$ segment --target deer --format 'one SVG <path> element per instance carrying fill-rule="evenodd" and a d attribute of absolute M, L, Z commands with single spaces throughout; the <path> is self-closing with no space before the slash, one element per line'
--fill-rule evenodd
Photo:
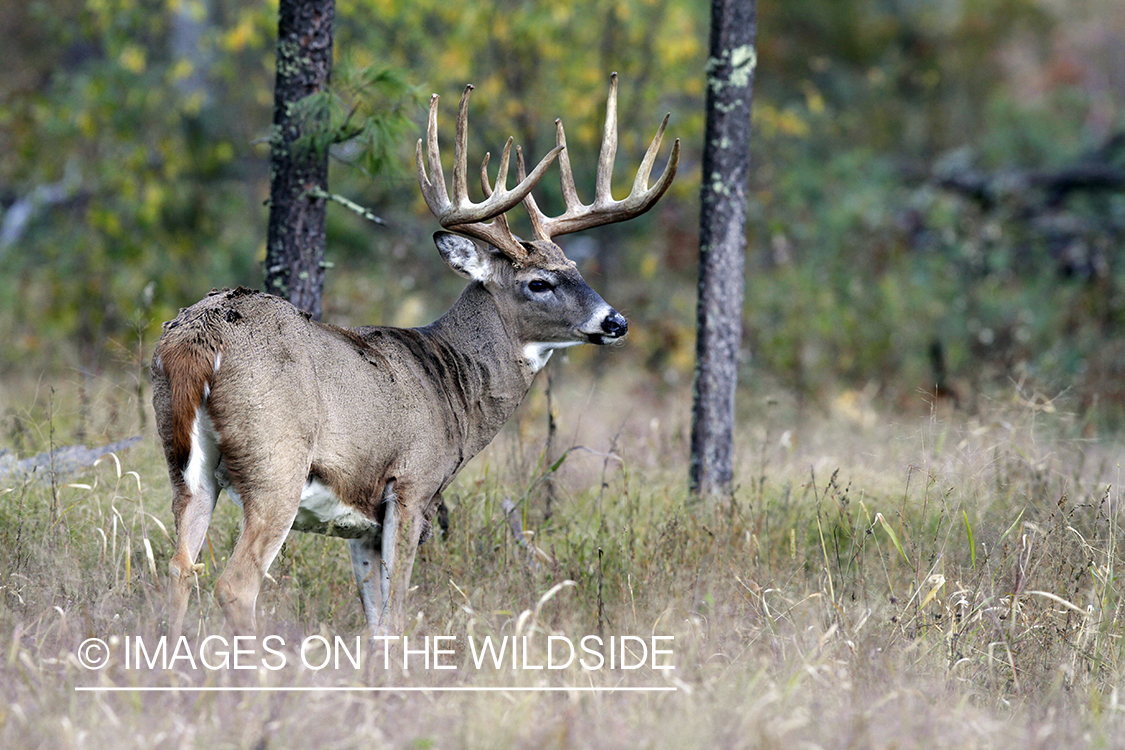
<path fill-rule="evenodd" d="M 517 186 L 507 188 L 512 137 L 503 148 L 495 184 L 489 182 L 487 153 L 481 166 L 482 201 L 472 202 L 467 192 L 468 85 L 461 96 L 456 124 L 451 198 L 441 166 L 437 128 L 438 94 L 431 96 L 425 142 L 419 139 L 415 153 L 421 194 L 442 228 L 433 239 L 446 265 L 470 282 L 450 309 L 429 325 L 409 329 L 380 326 L 346 328 L 319 322 L 278 296 L 243 288 L 215 290 L 165 324 L 152 358 L 153 406 L 170 476 L 176 543 L 169 565 L 168 635 L 178 643 L 196 576 L 205 568 L 196 563 L 221 489 L 242 508 L 242 529 L 213 593 L 230 628 L 238 635 L 256 634 L 256 601 L 263 579 L 291 530 L 347 538 L 362 608 L 372 635 L 404 635 L 406 595 L 418 546 L 427 536 L 442 495 L 461 469 L 492 440 L 516 410 L 554 350 L 585 343 L 606 345 L 624 338 L 628 321 L 586 283 L 553 239 L 569 233 L 633 218 L 649 210 L 668 189 L 678 166 L 679 140 L 675 142 L 660 178 L 648 185 L 669 118 L 665 116 L 643 158 L 628 197 L 615 201 L 610 186 L 617 145 L 617 76 L 612 74 L 592 204 L 578 198 L 561 119 L 556 121 L 556 146 L 527 174 L 521 148 L 516 148 Z M 540 210 L 531 192 L 557 157 L 565 211 L 549 217 Z M 523 240 L 513 233 L 505 214 L 520 202 L 529 216 L 534 239 Z"/>

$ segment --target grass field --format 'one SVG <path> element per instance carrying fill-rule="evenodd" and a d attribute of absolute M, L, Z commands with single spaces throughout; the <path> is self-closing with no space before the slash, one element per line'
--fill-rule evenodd
<path fill-rule="evenodd" d="M 446 635 L 443 671 L 416 655 L 401 669 L 401 649 L 367 650 L 360 666 L 305 666 L 292 649 L 264 664 L 256 651 L 236 670 L 212 650 L 211 667 L 179 659 L 168 669 L 125 663 L 129 643 L 157 644 L 162 628 L 165 576 L 172 545 L 168 486 L 163 461 L 130 376 L 94 381 L 80 399 L 72 381 L 13 383 L 3 392 L 4 443 L 23 455 L 74 442 L 80 429 L 93 444 L 144 432 L 142 443 L 79 474 L 0 479 L 0 659 L 0 747 L 335 748 L 705 748 L 1125 747 L 1122 623 L 1121 445 L 1067 416 L 1065 404 L 1013 390 L 982 399 L 979 415 L 918 403 L 886 414 L 862 392 L 844 392 L 822 406 L 798 406 L 760 386 L 741 394 L 738 489 L 733 500 L 693 505 L 686 494 L 688 409 L 686 389 L 665 390 L 612 364 L 597 382 L 555 362 L 551 399 L 559 424 L 548 455 L 545 380 L 542 376 L 520 413 L 449 491 L 450 534 L 426 543 L 414 572 L 412 640 Z M 364 628 L 345 547 L 339 540 L 293 534 L 273 567 L 258 602 L 260 629 L 291 649 L 315 636 L 351 644 Z M 238 532 L 237 507 L 221 499 L 202 559 L 207 568 L 188 613 L 192 641 L 227 632 L 209 593 Z M 656 635 L 670 652 L 635 669 L 542 668 L 550 635 L 554 645 L 627 635 L 627 662 Z M 520 664 L 476 669 L 472 647 L 485 637 L 528 636 Z M 95 671 L 80 662 L 90 637 L 110 646 L 109 666 Z M 513 500 L 532 546 L 519 546 L 500 506 Z M 137 691 L 136 688 L 224 688 L 208 691 Z M 76 687 L 133 688 L 125 691 L 77 691 Z M 665 690 L 591 691 L 614 686 Z"/>

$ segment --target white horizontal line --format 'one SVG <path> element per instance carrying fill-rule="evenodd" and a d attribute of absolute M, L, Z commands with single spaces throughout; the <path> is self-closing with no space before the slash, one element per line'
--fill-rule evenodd
<path fill-rule="evenodd" d="M 182 687 L 166 686 L 134 687 L 112 686 L 75 686 L 75 692 L 572 692 L 666 692 L 679 690 L 674 686 L 634 687 L 630 686 L 612 687 L 583 686 L 565 687 L 554 686 L 536 687 L 517 686 L 509 687 L 485 686 L 437 686 L 433 687 L 417 686 L 386 687 L 300 686 L 262 686 L 258 687 L 242 686 L 186 686 Z"/>

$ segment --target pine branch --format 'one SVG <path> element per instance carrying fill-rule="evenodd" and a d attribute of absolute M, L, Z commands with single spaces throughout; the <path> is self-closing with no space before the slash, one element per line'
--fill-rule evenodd
<path fill-rule="evenodd" d="M 385 226 L 388 225 L 384 220 L 374 214 L 368 209 L 338 194 L 329 193 L 318 187 L 314 187 L 306 190 L 306 195 L 316 198 L 333 201 L 347 208 L 367 220 L 378 225 Z"/>

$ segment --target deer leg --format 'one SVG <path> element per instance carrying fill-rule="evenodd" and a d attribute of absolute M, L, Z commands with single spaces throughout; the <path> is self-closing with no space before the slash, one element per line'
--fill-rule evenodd
<path fill-rule="evenodd" d="M 185 469 L 173 468 L 170 473 L 175 492 L 173 511 L 177 536 L 176 549 L 169 564 L 170 580 L 169 607 L 169 634 L 174 643 L 180 637 L 190 595 L 198 570 L 195 561 L 204 542 L 218 493 L 218 488 L 214 473 L 220 459 L 214 435 L 210 430 L 205 411 L 201 409 L 192 433 L 192 448 Z"/>
<path fill-rule="evenodd" d="M 182 507 L 182 512 L 176 515 L 177 546 L 169 565 L 170 575 L 169 634 L 173 642 L 179 641 L 189 599 L 199 569 L 194 563 L 204 542 L 215 503 L 216 493 L 184 493 L 186 497 L 177 501 Z"/>
<path fill-rule="evenodd" d="M 349 540 L 353 570 L 369 630 L 375 634 L 382 610 L 381 536 L 373 534 L 366 537 Z"/>
<path fill-rule="evenodd" d="M 405 602 L 414 560 L 423 527 L 421 502 L 400 490 L 396 491 L 392 481 L 384 494 L 385 511 L 383 524 L 381 581 L 382 599 L 382 609 L 376 630 L 378 635 L 402 635 L 405 629 Z"/>
<path fill-rule="evenodd" d="M 291 528 L 299 506 L 304 477 L 299 475 L 286 482 L 275 482 L 247 491 L 239 488 L 244 514 L 242 531 L 226 568 L 216 584 L 215 595 L 221 606 L 228 622 L 237 635 L 255 635 L 255 606 L 262 580 L 280 549 Z"/>

